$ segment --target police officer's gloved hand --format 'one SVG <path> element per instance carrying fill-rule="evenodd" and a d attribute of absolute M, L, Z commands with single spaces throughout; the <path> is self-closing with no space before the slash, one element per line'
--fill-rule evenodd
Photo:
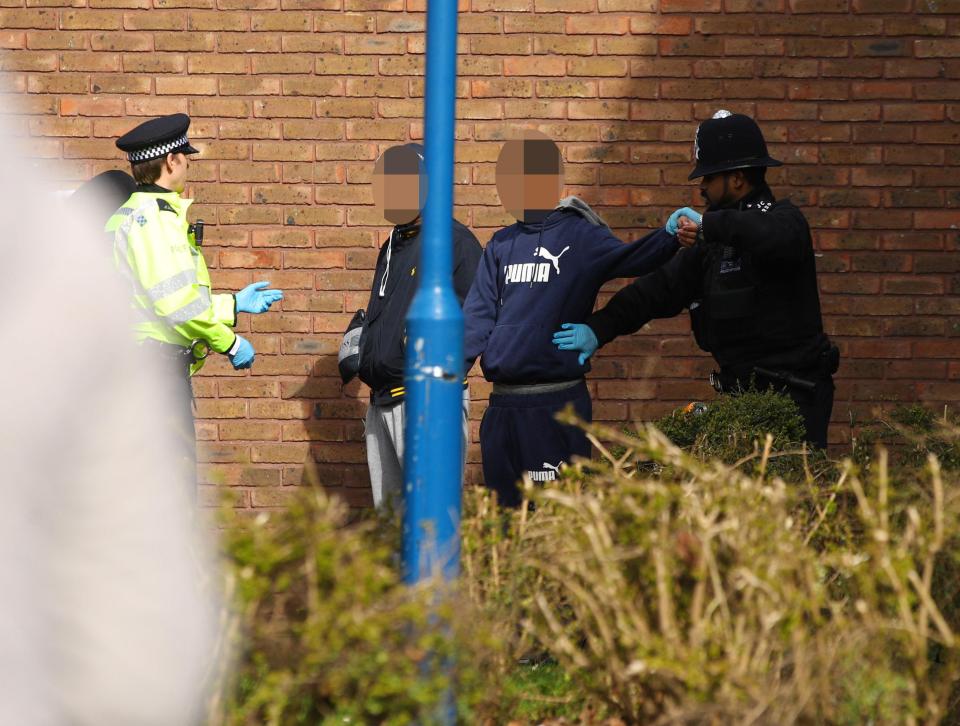
<path fill-rule="evenodd" d="M 598 348 L 598 340 L 593 330 L 587 324 L 577 324 L 563 323 L 560 331 L 554 332 L 553 343 L 561 350 L 579 350 L 578 363 L 583 366 Z"/>
<path fill-rule="evenodd" d="M 666 231 L 672 235 L 677 234 L 679 226 L 679 221 L 681 217 L 686 217 L 700 226 L 702 219 L 702 215 L 689 207 L 686 207 L 675 210 L 670 216 L 665 226 Z"/>
<path fill-rule="evenodd" d="M 249 285 L 235 295 L 237 311 L 258 314 L 267 311 L 274 302 L 283 299 L 283 291 L 274 289 L 266 290 L 270 283 L 266 281 L 261 281 Z"/>
<path fill-rule="evenodd" d="M 234 344 L 227 354 L 234 368 L 238 370 L 252 367 L 255 355 L 254 349 L 251 343 L 241 336 L 237 335 Z"/>

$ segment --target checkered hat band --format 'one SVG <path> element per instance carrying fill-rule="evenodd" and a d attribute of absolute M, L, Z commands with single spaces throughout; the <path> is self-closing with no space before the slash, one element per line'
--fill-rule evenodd
<path fill-rule="evenodd" d="M 131 152 L 127 154 L 128 161 L 135 163 L 152 159 L 162 157 L 178 148 L 188 145 L 188 136 L 185 134 L 180 137 L 167 142 Z"/>

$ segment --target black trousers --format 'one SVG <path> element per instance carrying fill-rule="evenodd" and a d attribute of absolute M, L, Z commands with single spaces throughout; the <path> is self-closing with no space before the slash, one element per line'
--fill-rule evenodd
<path fill-rule="evenodd" d="M 831 375 L 816 381 L 816 386 L 813 392 L 804 391 L 789 387 L 785 391 L 797 404 L 805 426 L 805 440 L 811 444 L 825 450 L 828 442 L 828 428 L 832 412 L 835 386 Z"/>
<path fill-rule="evenodd" d="M 562 424 L 553 417 L 571 403 L 579 418 L 592 422 L 592 403 L 585 382 L 581 381 L 573 387 L 556 392 L 527 394 L 492 394 L 480 428 L 480 438 L 485 486 L 497 492 L 499 503 L 504 506 L 519 507 L 522 499 L 518 483 L 526 472 L 536 482 L 552 481 L 557 478 L 561 464 L 570 462 L 573 456 L 590 457 L 591 445 L 584 431 L 576 427 Z"/>

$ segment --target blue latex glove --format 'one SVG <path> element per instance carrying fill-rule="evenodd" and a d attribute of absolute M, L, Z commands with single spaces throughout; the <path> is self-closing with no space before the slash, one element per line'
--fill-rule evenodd
<path fill-rule="evenodd" d="M 234 346 L 235 352 L 227 354 L 234 368 L 239 369 L 251 368 L 255 357 L 255 352 L 251 343 L 244 338 L 238 335 Z"/>
<path fill-rule="evenodd" d="M 689 207 L 686 207 L 675 210 L 670 216 L 665 226 L 666 231 L 672 235 L 677 234 L 679 226 L 679 219 L 682 217 L 687 217 L 699 225 L 702 219 L 702 215 Z"/>
<path fill-rule="evenodd" d="M 274 302 L 283 299 L 283 291 L 274 289 L 266 290 L 270 283 L 266 281 L 261 281 L 249 285 L 235 295 L 237 311 L 258 314 L 267 311 Z"/>
<path fill-rule="evenodd" d="M 561 350 L 579 350 L 578 363 L 583 366 L 598 348 L 598 340 L 593 330 L 587 324 L 577 324 L 563 323 L 560 331 L 554 332 L 553 343 Z"/>

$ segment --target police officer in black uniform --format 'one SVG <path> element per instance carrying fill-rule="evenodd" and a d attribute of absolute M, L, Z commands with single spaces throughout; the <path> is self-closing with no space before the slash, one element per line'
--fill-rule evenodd
<path fill-rule="evenodd" d="M 801 211 L 788 200 L 776 200 L 765 180 L 766 168 L 782 164 L 769 156 L 759 125 L 749 116 L 720 111 L 698 127 L 695 147 L 696 167 L 688 178 L 700 180 L 701 194 L 709 206 L 702 215 L 687 207 L 673 212 L 666 226 L 685 245 L 670 262 L 619 291 L 605 307 L 587 318 L 585 329 L 554 338 L 560 348 L 592 354 L 597 347 L 638 329 L 652 319 L 671 317 L 688 308 L 697 345 L 713 355 L 721 370 L 710 376 L 717 391 L 734 393 L 753 387 L 783 391 L 799 405 L 809 443 L 825 448 L 834 392 L 832 376 L 839 364 L 839 352 L 823 332 L 813 248 L 809 226 Z"/>

